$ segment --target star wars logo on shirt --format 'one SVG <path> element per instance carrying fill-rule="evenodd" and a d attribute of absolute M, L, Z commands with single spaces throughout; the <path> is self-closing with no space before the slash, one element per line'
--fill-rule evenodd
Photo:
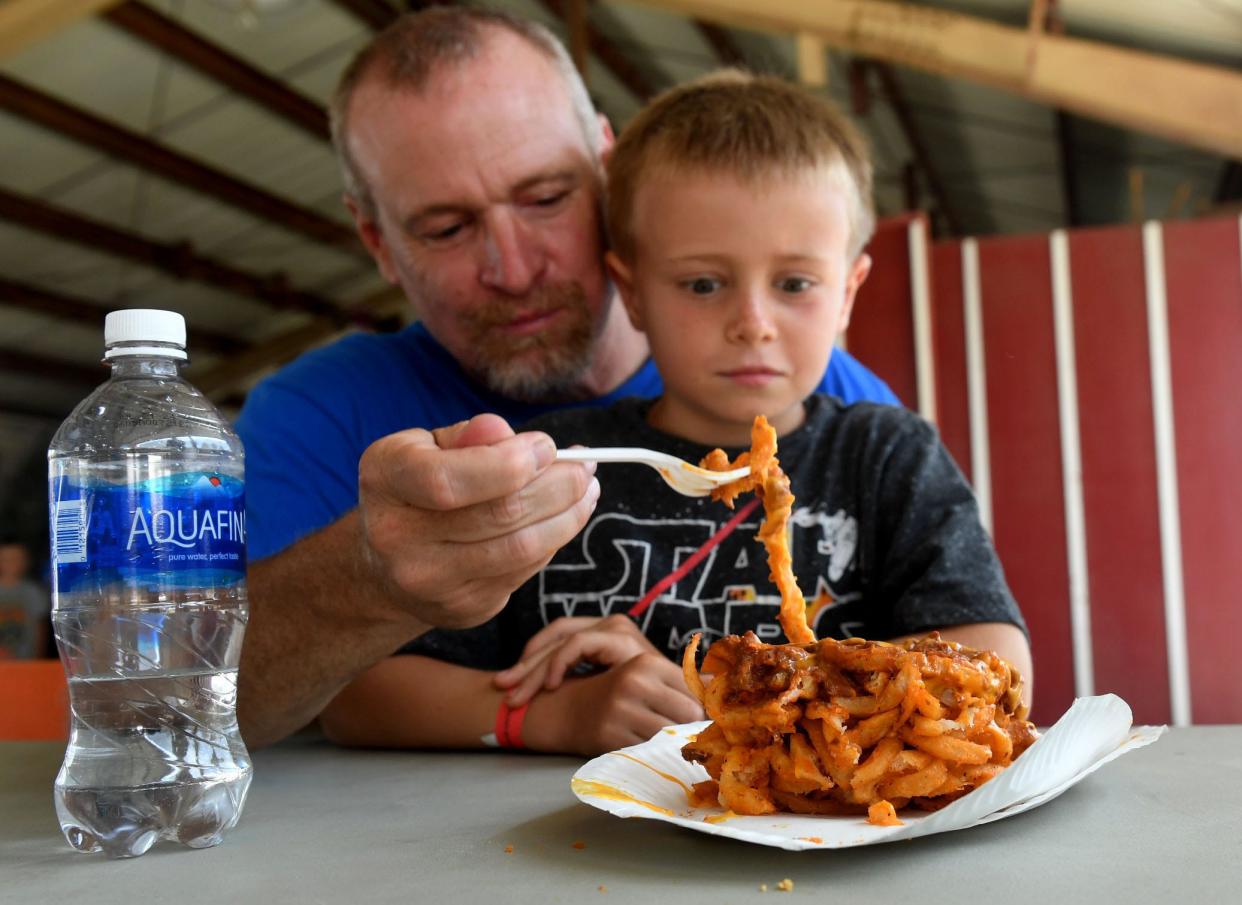
<path fill-rule="evenodd" d="M 697 566 L 664 591 L 641 614 L 633 611 L 650 589 L 675 570 L 713 537 L 723 523 L 703 518 L 642 519 L 616 512 L 597 514 L 576 541 L 562 550 L 539 576 L 539 615 L 545 625 L 562 616 L 604 616 L 620 613 L 633 614 L 651 642 L 677 655 L 694 632 L 703 632 L 707 644 L 721 636 L 753 630 L 763 641 L 780 642 L 784 637 L 777 619 L 781 599 L 771 579 L 764 549 L 757 541 L 758 513 L 718 543 Z M 792 533 L 790 547 L 799 584 L 807 598 L 808 621 L 814 628 L 826 612 L 860 597 L 850 578 L 858 543 L 858 520 L 840 510 L 833 514 L 796 507 L 790 521 Z"/>

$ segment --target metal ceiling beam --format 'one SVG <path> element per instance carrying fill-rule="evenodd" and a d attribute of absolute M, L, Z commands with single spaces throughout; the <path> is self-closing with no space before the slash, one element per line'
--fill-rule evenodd
<path fill-rule="evenodd" d="M 747 68 L 748 63 L 744 54 L 727 29 L 717 24 L 705 22 L 697 19 L 693 21 L 694 26 L 711 47 L 722 64 L 727 66 Z"/>
<path fill-rule="evenodd" d="M 330 140 L 327 112 L 321 105 L 307 98 L 238 57 L 224 50 L 172 19 L 136 0 L 131 0 L 104 12 L 102 18 L 133 36 L 157 48 L 180 63 L 190 66 L 321 140 Z"/>
<path fill-rule="evenodd" d="M 55 423 L 62 421 L 70 414 L 76 403 L 68 403 L 64 406 L 42 405 L 21 401 L 0 399 L 0 415 L 14 415 L 27 418 L 40 419 Z"/>
<path fill-rule="evenodd" d="M 285 200 L 172 150 L 148 138 L 118 126 L 0 73 L 0 108 L 96 149 L 247 212 L 310 238 L 362 256 L 366 256 L 352 229 L 313 211 Z"/>
<path fill-rule="evenodd" d="M 769 0 L 761 5 L 749 0 L 637 0 L 644 4 L 719 23 L 757 30 L 817 34 L 829 45 L 873 58 L 985 84 L 1077 113 L 1235 158 L 1242 158 L 1242 72 L 1055 34 L 1039 33 L 941 9 L 887 0 L 835 0 L 831 3 L 807 3 L 803 0 Z"/>
<path fill-rule="evenodd" d="M 1067 227 L 1075 227 L 1083 225 L 1084 221 L 1082 210 L 1077 161 L 1073 136 L 1073 124 L 1072 117 L 1064 111 L 1058 109 L 1054 115 L 1054 125 L 1060 166 L 1061 186 Z"/>
<path fill-rule="evenodd" d="M 640 100 L 644 102 L 649 99 L 656 93 L 654 88 L 639 67 L 630 61 L 618 47 L 596 29 L 588 25 L 588 33 L 590 50 L 621 84 Z M 551 13 L 563 21 L 567 21 L 566 10 L 563 0 L 541 0 L 542 5 Z"/>
<path fill-rule="evenodd" d="M 231 266 L 197 253 L 189 243 L 161 243 L 45 203 L 20 196 L 0 188 L 0 217 L 60 240 L 73 242 L 94 251 L 114 255 L 169 274 L 179 279 L 197 281 L 235 294 L 253 298 L 279 309 L 299 311 L 342 325 L 354 319 L 325 297 L 291 288 L 285 274 L 261 276 Z M 368 320 L 361 325 L 372 326 Z"/>
<path fill-rule="evenodd" d="M 215 399 L 226 397 L 235 392 L 257 373 L 283 365 L 311 347 L 327 341 L 341 332 L 339 326 L 318 322 L 294 329 L 255 346 L 249 350 L 204 372 L 193 374 L 193 382 L 200 390 Z M 387 286 L 353 306 L 352 310 L 382 322 L 399 313 L 408 304 L 402 290 Z"/>
<path fill-rule="evenodd" d="M 0 304 L 10 307 L 18 308 L 49 317 L 77 322 L 101 322 L 110 307 L 105 303 L 97 303 L 0 277 Z M 247 349 L 250 344 L 219 332 L 188 327 L 187 337 L 190 348 L 221 355 L 232 355 Z"/>
<path fill-rule="evenodd" d="M 964 235 L 964 227 L 941 177 L 931 157 L 915 117 L 903 93 L 893 68 L 887 63 L 871 61 L 870 66 L 877 74 L 885 98 L 894 112 L 913 157 L 927 184 L 929 190 L 941 215 L 948 227 L 951 237 Z"/>
<path fill-rule="evenodd" d="M 1221 204 L 1242 199 L 1242 163 L 1237 160 L 1226 161 L 1222 171 L 1219 181 L 1213 196 L 1214 202 Z"/>
<path fill-rule="evenodd" d="M 376 31 L 383 29 L 399 15 L 399 11 L 385 0 L 332 0 L 336 5 L 350 13 Z"/>
<path fill-rule="evenodd" d="M 6 0 L 0 3 L 0 58 L 11 56 L 29 45 L 44 39 L 81 19 L 92 15 L 114 4 L 120 0 Z"/>
<path fill-rule="evenodd" d="M 108 372 L 101 365 L 87 366 L 80 363 L 34 355 L 10 349 L 0 349 L 0 370 L 10 371 L 58 382 L 86 386 L 96 386 L 105 380 Z"/>

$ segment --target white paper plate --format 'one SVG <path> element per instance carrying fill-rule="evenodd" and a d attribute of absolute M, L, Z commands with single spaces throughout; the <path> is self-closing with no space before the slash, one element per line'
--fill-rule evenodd
<path fill-rule="evenodd" d="M 690 736 L 708 727 L 708 721 L 668 727 L 645 743 L 597 757 L 578 770 L 571 783 L 576 796 L 585 803 L 618 816 L 662 820 L 698 831 L 791 850 L 831 849 L 908 839 L 933 833 L 956 830 L 1012 816 L 1048 802 L 1103 765 L 1129 751 L 1153 743 L 1167 727 L 1132 727 L 1132 711 L 1120 697 L 1111 694 L 1077 699 L 1064 716 L 1000 776 L 935 813 L 901 812 L 904 826 L 884 827 L 868 824 L 864 817 L 803 816 L 785 813 L 763 816 L 735 816 L 714 824 L 705 818 L 723 816 L 723 809 L 689 808 L 684 786 L 709 778 L 702 766 L 684 761 L 679 752 Z"/>

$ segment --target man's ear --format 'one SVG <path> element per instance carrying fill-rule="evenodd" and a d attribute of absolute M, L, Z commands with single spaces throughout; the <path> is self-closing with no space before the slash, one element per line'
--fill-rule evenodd
<path fill-rule="evenodd" d="M 862 286 L 870 272 L 872 264 L 872 260 L 868 254 L 861 252 L 854 262 L 847 276 L 837 332 L 838 336 L 844 334 L 849 325 L 857 292 Z"/>
<path fill-rule="evenodd" d="M 598 121 L 600 132 L 600 160 L 606 165 L 616 144 L 616 139 L 614 131 L 609 119 L 605 114 L 596 112 L 596 116 Z"/>
<path fill-rule="evenodd" d="M 343 196 L 343 200 L 352 217 L 357 232 L 367 250 L 375 261 L 380 272 L 384 279 L 391 284 L 397 285 L 396 271 L 392 264 L 391 257 L 381 230 L 371 214 L 367 213 L 357 199 L 347 193 Z"/>
<path fill-rule="evenodd" d="M 632 272 L 628 266 L 623 262 L 615 252 L 607 251 L 604 258 L 606 269 L 610 278 L 617 289 L 632 325 L 636 329 L 641 331 L 644 329 L 640 310 L 636 302 Z"/>

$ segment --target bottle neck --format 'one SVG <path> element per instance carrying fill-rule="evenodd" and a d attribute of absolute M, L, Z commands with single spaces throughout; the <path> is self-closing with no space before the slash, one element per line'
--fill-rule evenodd
<path fill-rule="evenodd" d="M 111 369 L 111 378 L 116 379 L 142 377 L 175 378 L 179 377 L 179 368 L 183 361 L 162 355 L 124 355 L 108 359 Z"/>

